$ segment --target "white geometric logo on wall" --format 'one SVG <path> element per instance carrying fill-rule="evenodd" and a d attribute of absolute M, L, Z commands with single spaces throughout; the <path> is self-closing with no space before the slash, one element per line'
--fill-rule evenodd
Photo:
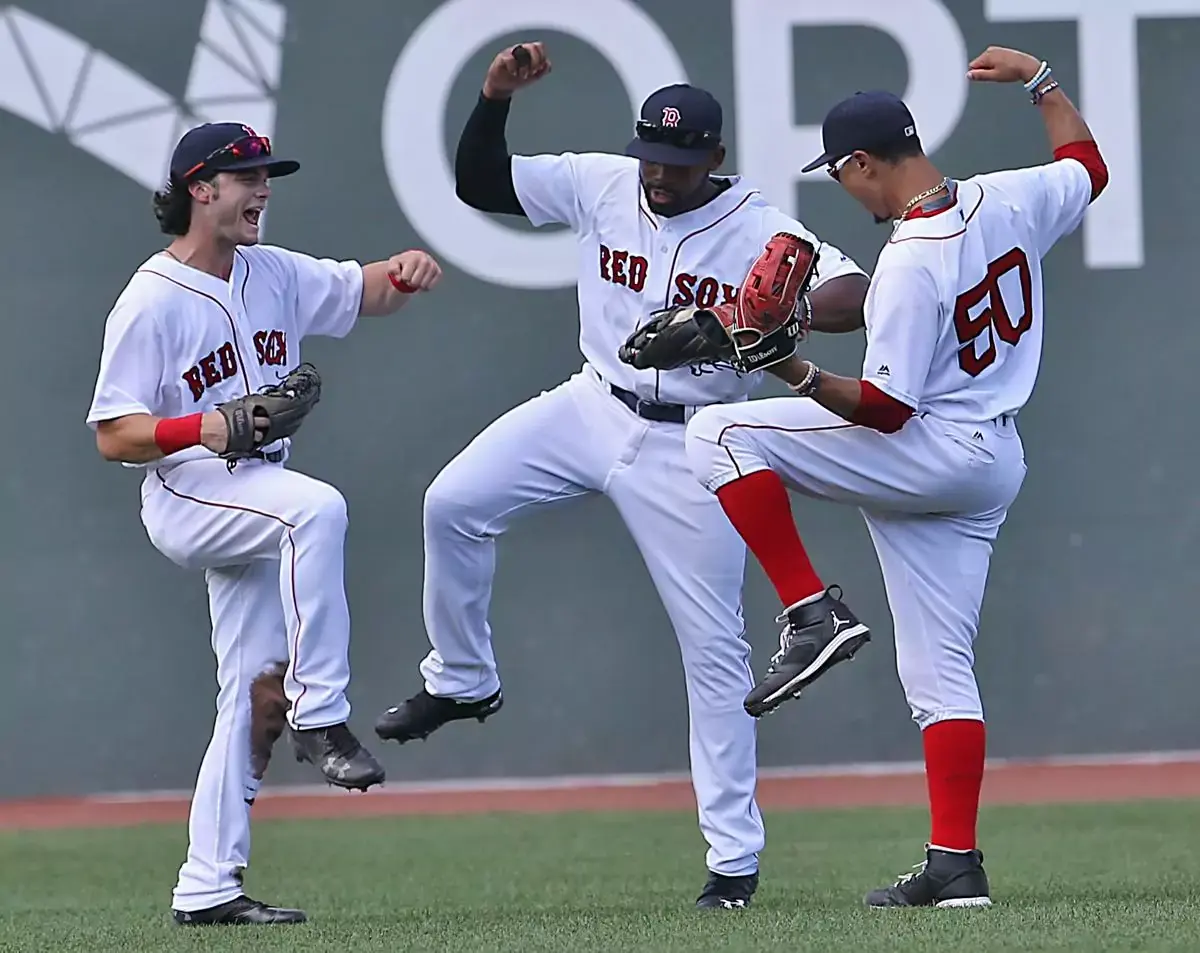
<path fill-rule="evenodd" d="M 134 70 L 62 28 L 14 6 L 0 6 L 0 107 L 50 131 L 64 134 L 72 144 L 149 189 L 160 188 L 166 180 L 170 154 L 182 133 L 191 126 L 204 121 L 237 121 L 251 126 L 262 135 L 273 135 L 286 15 L 283 5 L 275 0 L 207 0 L 184 95 L 180 100 L 157 87 Z"/>

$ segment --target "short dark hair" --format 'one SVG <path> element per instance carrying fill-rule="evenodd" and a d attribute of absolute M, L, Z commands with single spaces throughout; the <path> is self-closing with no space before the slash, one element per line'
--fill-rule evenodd
<path fill-rule="evenodd" d="M 914 135 L 884 147 L 865 150 L 872 156 L 890 164 L 895 164 L 904 159 L 916 157 L 923 154 L 923 148 L 918 136 Z"/>
<path fill-rule="evenodd" d="M 195 176 L 186 182 L 172 174 L 164 189 L 155 192 L 153 196 L 153 209 L 161 231 L 166 235 L 185 236 L 190 228 L 192 209 L 192 197 L 188 187 L 191 181 L 208 181 L 216 177 L 214 172 L 206 172 Z"/>

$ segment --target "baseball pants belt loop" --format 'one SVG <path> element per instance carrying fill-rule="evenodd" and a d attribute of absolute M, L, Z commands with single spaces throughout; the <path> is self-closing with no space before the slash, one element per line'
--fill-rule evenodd
<path fill-rule="evenodd" d="M 639 397 L 630 391 L 611 383 L 607 386 L 612 394 L 638 416 L 651 421 L 682 424 L 686 423 L 689 415 L 687 405 L 654 402 Z"/>

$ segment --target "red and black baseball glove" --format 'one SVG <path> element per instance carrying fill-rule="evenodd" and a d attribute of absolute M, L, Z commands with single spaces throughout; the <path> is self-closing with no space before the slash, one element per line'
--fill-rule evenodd
<path fill-rule="evenodd" d="M 806 293 L 815 273 L 819 254 L 814 244 L 793 234 L 780 232 L 771 238 L 743 281 L 735 302 L 710 308 L 678 306 L 653 312 L 648 323 L 637 329 L 618 350 L 619 359 L 635 368 L 667 370 L 685 366 L 725 363 L 744 373 L 769 367 L 793 356 L 798 342 L 806 337 L 810 323 Z"/>

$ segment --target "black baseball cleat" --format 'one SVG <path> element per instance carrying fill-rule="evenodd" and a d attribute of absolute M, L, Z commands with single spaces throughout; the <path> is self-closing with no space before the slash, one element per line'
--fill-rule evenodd
<path fill-rule="evenodd" d="M 859 620 L 841 600 L 841 588 L 835 585 L 827 588 L 821 598 L 811 603 L 793 605 L 775 620 L 785 626 L 780 636 L 780 646 L 763 678 L 744 699 L 744 707 L 748 714 L 759 717 L 772 711 L 789 699 L 797 697 L 801 691 L 835 665 L 851 658 L 870 638 L 869 628 Z"/>
<path fill-rule="evenodd" d="M 500 689 L 489 697 L 475 701 L 464 701 L 432 695 L 423 689 L 397 707 L 390 708 L 379 717 L 375 726 L 375 732 L 382 740 L 394 740 L 402 744 L 413 739 L 423 739 L 448 722 L 473 718 L 482 723 L 489 717 L 499 711 L 504 703 Z"/>
<path fill-rule="evenodd" d="M 197 911 L 171 910 L 175 924 L 182 926 L 297 924 L 307 922 L 307 915 L 301 910 L 270 906 L 245 896 L 241 896 L 224 904 Z"/>
<path fill-rule="evenodd" d="M 385 781 L 385 770 L 373 756 L 361 744 L 345 723 L 322 728 L 302 730 L 292 729 L 293 748 L 297 761 L 310 763 L 317 767 L 330 784 L 347 789 L 365 791 L 371 786 Z"/>
<path fill-rule="evenodd" d="M 900 877 L 894 885 L 873 890 L 866 895 L 865 902 L 868 907 L 878 908 L 911 907 L 963 908 L 986 907 L 991 905 L 988 879 L 982 865 L 983 855 L 979 850 L 959 852 L 927 847 L 925 862 L 916 866 L 913 871 Z"/>
<path fill-rule="evenodd" d="M 696 908 L 707 909 L 743 909 L 750 906 L 752 897 L 758 886 L 758 873 L 742 876 L 727 876 L 710 871 L 708 879 L 696 903 Z"/>

